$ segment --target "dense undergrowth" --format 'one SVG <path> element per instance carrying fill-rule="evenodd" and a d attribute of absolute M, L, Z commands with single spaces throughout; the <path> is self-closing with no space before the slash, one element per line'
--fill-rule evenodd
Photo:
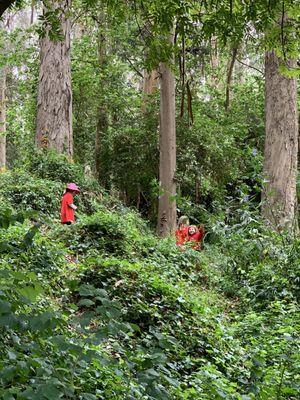
<path fill-rule="evenodd" d="M 300 241 L 285 234 L 277 235 L 264 229 L 258 218 L 245 212 L 239 221 L 229 226 L 224 223 L 212 224 L 209 237 L 201 254 L 192 250 L 178 251 L 171 239 L 157 240 L 139 215 L 103 193 L 92 180 L 86 180 L 76 166 L 68 166 L 50 157 L 46 169 L 38 158 L 24 171 L 14 171 L 0 174 L 0 253 L 0 396 L 2 400 L 112 399 L 180 399 L 184 400 L 201 399 L 298 399 L 300 366 L 299 351 L 299 269 Z M 76 225 L 65 227 L 58 223 L 59 200 L 65 181 L 76 180 L 83 188 L 83 195 L 78 199 L 80 211 Z"/>

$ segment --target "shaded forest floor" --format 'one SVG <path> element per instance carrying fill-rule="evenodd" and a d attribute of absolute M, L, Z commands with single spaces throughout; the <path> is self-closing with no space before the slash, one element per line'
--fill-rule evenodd
<path fill-rule="evenodd" d="M 108 399 L 296 399 L 299 392 L 300 363 L 299 326 L 299 278 L 300 240 L 286 235 L 277 235 L 266 230 L 254 215 L 247 214 L 236 224 L 229 226 L 222 222 L 210 228 L 210 234 L 201 253 L 190 250 L 183 252 L 177 249 L 172 238 L 163 240 L 156 238 L 138 214 L 102 192 L 94 182 L 83 177 L 76 166 L 48 165 L 37 163 L 28 167 L 28 171 L 12 171 L 0 175 L 0 253 L 0 395 L 3 400 L 24 399 L 38 400 L 77 399 L 85 400 Z M 84 189 L 79 201 L 78 221 L 72 226 L 61 226 L 58 220 L 59 203 L 65 180 L 77 182 Z"/>

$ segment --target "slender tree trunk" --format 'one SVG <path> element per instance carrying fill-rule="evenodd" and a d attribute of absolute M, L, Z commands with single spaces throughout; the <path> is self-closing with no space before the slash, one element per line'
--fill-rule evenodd
<path fill-rule="evenodd" d="M 158 73 L 156 69 L 149 72 L 145 70 L 144 69 L 143 87 L 142 108 L 142 113 L 145 114 L 147 110 L 147 104 L 149 100 L 149 95 L 151 95 L 154 93 L 158 86 Z"/>
<path fill-rule="evenodd" d="M 217 39 L 214 35 L 211 39 L 210 59 L 211 69 L 211 81 L 213 88 L 218 89 L 219 89 L 220 84 L 218 75 L 219 63 L 218 48 Z"/>
<path fill-rule="evenodd" d="M 232 50 L 232 53 L 230 61 L 228 65 L 227 79 L 226 82 L 226 95 L 225 106 L 225 110 L 228 111 L 230 106 L 230 93 L 232 78 L 234 66 L 236 60 L 238 48 L 235 45 Z"/>
<path fill-rule="evenodd" d="M 31 26 L 34 22 L 35 10 L 35 0 L 31 0 L 31 7 L 30 20 L 30 24 Z"/>
<path fill-rule="evenodd" d="M 160 147 L 159 177 L 160 183 L 160 190 L 158 210 L 158 218 L 157 231 L 158 235 L 164 237 L 174 232 L 176 225 L 176 185 L 175 181 L 176 159 L 176 134 L 175 111 L 175 78 L 170 68 L 165 63 L 161 63 L 159 68 L 160 76 L 160 139 L 159 143 Z M 173 37 L 171 34 L 170 41 L 173 41 Z"/>
<path fill-rule="evenodd" d="M 6 89 L 6 67 L 2 67 L 1 69 L 0 67 L 0 170 L 2 170 L 6 168 L 6 99 L 5 95 Z"/>
<path fill-rule="evenodd" d="M 297 205 L 296 188 L 298 141 L 297 91 L 296 79 L 286 77 L 280 74 L 279 69 L 280 61 L 274 51 L 265 53 L 265 129 L 266 130 L 263 171 L 266 182 L 262 196 L 263 202 L 262 213 L 267 222 L 274 228 L 279 230 L 285 227 L 291 229 L 296 226 L 297 222 L 296 213 Z"/>
<path fill-rule="evenodd" d="M 103 94 L 103 89 L 105 86 L 105 70 L 107 63 L 106 54 L 107 50 L 106 45 L 106 29 L 105 10 L 106 9 L 102 8 L 99 13 L 97 20 L 98 26 L 98 55 L 99 77 L 99 91 L 100 95 L 97 116 L 97 125 L 95 143 L 95 164 L 96 174 L 97 178 L 101 181 L 103 185 L 105 184 L 101 175 L 101 150 L 103 137 L 107 132 L 108 128 L 108 124 L 107 109 L 105 100 Z"/>
<path fill-rule="evenodd" d="M 38 94 L 37 115 L 36 142 L 39 147 L 50 147 L 55 149 L 59 153 L 65 153 L 72 158 L 73 152 L 72 113 L 71 67 L 70 69 L 70 22 L 67 15 L 70 7 L 71 0 L 52 0 L 52 6 L 58 10 L 61 26 L 62 39 L 51 40 L 49 36 L 49 32 L 41 39 L 40 46 L 40 64 Z"/>
<path fill-rule="evenodd" d="M 98 24 L 98 54 L 99 76 L 103 77 L 99 79 L 99 91 L 100 95 L 98 108 L 96 136 L 95 141 L 95 166 L 97 179 L 105 186 L 105 182 L 101 176 L 101 155 L 102 141 L 107 132 L 109 123 L 108 120 L 108 112 L 105 100 L 103 97 L 103 90 L 105 86 L 105 77 L 103 78 L 105 69 L 107 64 L 106 55 L 106 42 L 105 29 L 106 25 L 104 8 L 102 9 L 97 20 Z"/>

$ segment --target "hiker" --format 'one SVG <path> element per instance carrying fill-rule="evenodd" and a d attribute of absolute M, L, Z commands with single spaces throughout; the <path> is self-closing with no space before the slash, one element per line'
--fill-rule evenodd
<path fill-rule="evenodd" d="M 190 242 L 190 247 L 195 250 L 200 250 L 201 248 L 201 240 L 203 239 L 204 235 L 205 234 L 203 225 L 201 225 L 198 229 L 198 227 L 194 225 L 190 225 L 188 228 L 187 242 Z"/>
<path fill-rule="evenodd" d="M 188 238 L 188 234 L 189 218 L 186 216 L 181 216 L 178 221 L 177 230 L 175 231 L 176 243 L 177 246 L 181 246 L 185 244 L 186 243 Z"/>
<path fill-rule="evenodd" d="M 68 183 L 65 191 L 62 197 L 61 204 L 61 223 L 69 225 L 75 222 L 75 218 L 74 213 L 77 208 L 74 204 L 73 196 L 78 193 L 80 193 L 80 189 L 78 187 L 75 183 Z"/>

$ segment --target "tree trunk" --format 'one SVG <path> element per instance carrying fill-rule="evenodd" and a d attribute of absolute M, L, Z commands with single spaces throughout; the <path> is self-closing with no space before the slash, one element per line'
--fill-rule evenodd
<path fill-rule="evenodd" d="M 226 94 L 225 107 L 225 111 L 228 111 L 230 106 L 230 93 L 232 78 L 234 66 L 236 60 L 238 48 L 235 45 L 232 50 L 232 53 L 231 58 L 228 64 L 227 78 L 226 81 Z"/>
<path fill-rule="evenodd" d="M 218 74 L 219 74 L 218 68 L 219 70 L 219 61 L 218 48 L 217 39 L 214 35 L 211 39 L 210 44 L 210 54 L 211 74 L 211 83 L 214 89 L 218 90 L 220 85 Z"/>
<path fill-rule="evenodd" d="M 159 177 L 160 181 L 160 189 L 158 209 L 158 217 L 157 232 L 159 236 L 164 237 L 174 232 L 176 225 L 176 186 L 175 181 L 176 159 L 176 135 L 175 112 L 175 78 L 170 68 L 165 63 L 161 63 L 159 71 L 160 73 L 160 139 L 159 143 L 160 147 Z M 172 35 L 169 40 L 174 40 Z"/>
<path fill-rule="evenodd" d="M 97 179 L 101 182 L 103 186 L 106 186 L 102 176 L 101 180 L 101 151 L 103 136 L 107 133 L 109 124 L 108 119 L 108 112 L 105 100 L 103 94 L 103 90 L 105 86 L 105 69 L 107 64 L 106 55 L 106 42 L 105 29 L 106 25 L 104 8 L 102 9 L 97 20 L 98 24 L 98 52 L 99 78 L 99 93 L 100 93 L 98 109 L 97 118 L 97 125 L 95 143 L 95 163 L 96 175 Z"/>
<path fill-rule="evenodd" d="M 144 70 L 143 87 L 142 108 L 142 113 L 145 114 L 147 110 L 147 104 L 149 100 L 149 95 L 151 95 L 154 93 L 158 86 L 158 73 L 156 69 L 155 69 L 150 72 Z"/>
<path fill-rule="evenodd" d="M 67 16 L 70 6 L 70 0 L 60 0 L 56 1 L 52 1 L 53 8 L 59 8 L 59 17 L 61 25 L 61 33 L 62 37 L 52 41 L 49 36 L 49 28 L 45 35 L 40 42 L 40 64 L 38 94 L 37 115 L 36 140 L 37 145 L 42 148 L 49 147 L 54 148 L 59 153 L 65 153 L 72 158 L 73 152 L 72 113 L 71 67 L 70 69 L 70 22 Z"/>
<path fill-rule="evenodd" d="M 6 67 L 2 67 L 1 69 L 0 67 L 0 170 L 4 170 L 6 167 L 6 99 L 5 95 L 6 89 Z"/>
<path fill-rule="evenodd" d="M 262 195 L 263 204 L 262 209 L 262 213 L 267 222 L 275 229 L 280 230 L 286 227 L 290 229 L 297 226 L 296 210 L 297 206 L 296 187 L 297 169 L 298 135 L 297 96 L 297 88 L 296 79 L 286 77 L 280 74 L 279 69 L 280 62 L 274 51 L 266 53 L 265 60 L 265 130 L 266 130 L 263 171 L 266 182 Z M 294 61 L 291 64 L 295 65 Z"/>

